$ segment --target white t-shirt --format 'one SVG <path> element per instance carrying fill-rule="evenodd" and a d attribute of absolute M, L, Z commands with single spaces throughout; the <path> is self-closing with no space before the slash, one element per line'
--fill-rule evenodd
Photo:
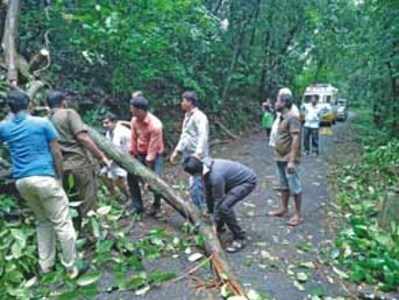
<path fill-rule="evenodd" d="M 323 107 L 319 104 L 314 105 L 310 103 L 307 103 L 303 105 L 303 111 L 305 116 L 305 120 L 304 127 L 316 129 L 319 128 L 320 120 L 321 115 L 323 110 Z"/>

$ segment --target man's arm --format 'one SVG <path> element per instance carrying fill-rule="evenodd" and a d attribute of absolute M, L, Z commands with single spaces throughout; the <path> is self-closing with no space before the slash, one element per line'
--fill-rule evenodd
<path fill-rule="evenodd" d="M 105 165 L 110 166 L 111 163 L 102 151 L 101 151 L 90 137 L 87 132 L 83 131 L 76 135 L 76 138 L 78 141 L 80 143 L 94 155 L 98 160 L 102 161 Z"/>
<path fill-rule="evenodd" d="M 136 156 L 138 152 L 137 147 L 137 133 L 135 128 L 133 119 L 132 118 L 131 125 L 131 140 L 130 151 L 129 151 L 132 156 Z"/>
<path fill-rule="evenodd" d="M 211 191 L 212 205 L 215 206 L 219 206 L 222 202 L 225 196 L 225 182 L 223 178 L 220 177 L 213 181 L 212 183 Z"/>
<path fill-rule="evenodd" d="M 295 118 L 294 118 L 290 120 L 289 124 L 289 128 L 292 139 L 291 149 L 288 158 L 287 172 L 292 173 L 295 171 L 295 161 L 298 156 L 300 149 L 300 145 L 301 141 L 300 137 L 301 125 L 299 120 Z"/>
<path fill-rule="evenodd" d="M 157 155 L 158 155 L 159 149 L 163 148 L 162 147 L 163 140 L 162 127 L 158 128 L 155 128 L 151 134 L 147 152 L 146 159 L 146 164 L 151 168 L 152 168 Z"/>
<path fill-rule="evenodd" d="M 196 123 L 198 131 L 198 143 L 196 149 L 194 153 L 195 156 L 200 159 L 203 158 L 206 152 L 206 148 L 208 147 L 209 131 L 209 126 L 207 117 L 204 115 L 200 116 L 202 117 L 196 119 Z"/>
<path fill-rule="evenodd" d="M 174 164 L 176 161 L 179 154 L 180 153 L 186 148 L 187 142 L 187 135 L 185 134 L 185 130 L 184 125 L 186 122 L 186 116 L 185 119 L 183 122 L 182 132 L 181 132 L 178 143 L 173 152 L 170 158 L 170 162 Z"/>
<path fill-rule="evenodd" d="M 60 146 L 57 140 L 55 139 L 50 142 L 50 147 L 51 151 L 54 161 L 55 168 L 58 179 L 63 180 L 63 169 L 62 162 L 63 158 Z"/>
<path fill-rule="evenodd" d="M 292 141 L 291 150 L 289 154 L 289 158 L 288 162 L 292 162 L 294 163 L 299 151 L 300 151 L 300 142 L 299 133 L 292 133 Z"/>

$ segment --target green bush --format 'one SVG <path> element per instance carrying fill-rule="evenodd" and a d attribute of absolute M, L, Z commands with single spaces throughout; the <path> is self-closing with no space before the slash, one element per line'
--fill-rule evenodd
<path fill-rule="evenodd" d="M 390 231 L 378 227 L 378 215 L 389 187 L 398 185 L 399 147 L 399 140 L 395 139 L 380 145 L 375 145 L 383 140 L 375 140 L 373 145 L 368 138 L 368 145 L 364 147 L 364 151 L 359 161 L 341 168 L 337 177 L 337 183 L 339 191 L 337 198 L 345 216 L 346 226 L 339 234 L 336 240 L 336 246 L 339 250 L 338 262 L 348 268 L 351 280 L 358 283 L 363 282 L 376 285 L 382 290 L 387 291 L 395 290 L 399 284 L 399 224 L 392 224 Z"/>

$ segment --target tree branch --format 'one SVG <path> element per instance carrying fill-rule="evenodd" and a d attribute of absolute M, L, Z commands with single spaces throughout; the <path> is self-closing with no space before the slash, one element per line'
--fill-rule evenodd
<path fill-rule="evenodd" d="M 17 51 L 16 50 L 16 41 L 18 25 L 18 21 L 20 9 L 20 0 L 10 0 L 8 4 L 7 16 L 6 17 L 4 33 L 2 45 L 5 55 L 5 59 L 7 67 L 7 81 L 13 85 L 17 85 L 18 81 Z"/>

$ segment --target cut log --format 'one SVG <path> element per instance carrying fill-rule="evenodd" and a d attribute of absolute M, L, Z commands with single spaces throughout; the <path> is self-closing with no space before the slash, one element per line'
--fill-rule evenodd
<path fill-rule="evenodd" d="M 189 201 L 185 201 L 163 180 L 152 171 L 136 160 L 129 155 L 118 150 L 110 141 L 93 129 L 89 128 L 89 134 L 100 149 L 110 158 L 130 173 L 140 177 L 149 184 L 151 188 L 162 195 L 166 203 L 170 205 L 176 210 L 185 218 L 191 222 L 205 238 L 205 250 L 209 256 L 212 256 L 212 264 L 213 270 L 220 283 L 227 286 L 235 295 L 245 296 L 245 292 L 234 273 L 230 267 L 226 256 L 212 226 L 202 219 L 196 207 Z"/>

